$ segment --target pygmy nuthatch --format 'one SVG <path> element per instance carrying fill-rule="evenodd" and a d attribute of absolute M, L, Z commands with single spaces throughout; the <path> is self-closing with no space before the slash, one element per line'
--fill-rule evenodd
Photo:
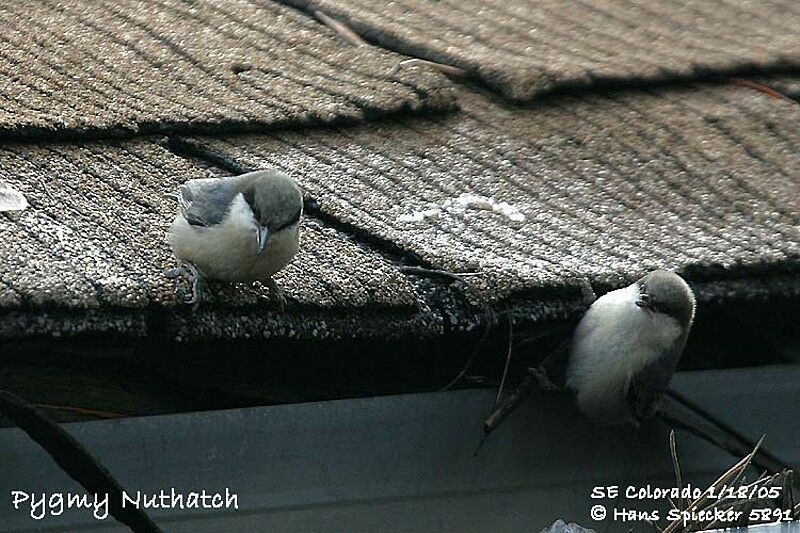
<path fill-rule="evenodd" d="M 565 384 L 575 393 L 579 410 L 596 422 L 603 424 L 636 423 L 654 414 L 681 357 L 695 315 L 695 298 L 688 284 L 677 274 L 661 270 L 651 272 L 627 287 L 610 292 L 595 301 L 578 324 L 571 343 Z"/>
<path fill-rule="evenodd" d="M 299 249 L 299 227 L 303 209 L 302 193 L 295 181 L 284 174 L 273 170 L 261 170 L 236 176 L 190 180 L 181 186 L 178 195 L 179 210 L 170 228 L 170 242 L 174 255 L 198 271 L 192 274 L 232 282 L 261 280 L 267 282 L 273 294 L 283 300 L 271 277 L 290 262 Z"/>

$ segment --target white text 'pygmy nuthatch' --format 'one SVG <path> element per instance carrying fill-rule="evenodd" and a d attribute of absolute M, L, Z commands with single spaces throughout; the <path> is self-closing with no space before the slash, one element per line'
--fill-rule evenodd
<path fill-rule="evenodd" d="M 579 410 L 596 422 L 603 424 L 635 423 L 654 414 L 681 357 L 695 315 L 695 298 L 688 284 L 677 274 L 661 270 L 657 270 L 649 273 L 631 285 L 608 293 L 595 301 L 578 324 L 571 343 L 566 378 L 567 387 L 575 392 Z"/>
<path fill-rule="evenodd" d="M 173 252 L 181 260 L 192 265 L 202 276 L 227 281 L 266 281 L 273 291 L 278 291 L 271 277 L 290 262 L 299 249 L 299 227 L 303 209 L 302 193 L 295 181 L 284 174 L 271 170 L 261 170 L 236 176 L 190 180 L 180 187 L 178 198 L 179 210 L 170 228 L 170 241 Z"/>

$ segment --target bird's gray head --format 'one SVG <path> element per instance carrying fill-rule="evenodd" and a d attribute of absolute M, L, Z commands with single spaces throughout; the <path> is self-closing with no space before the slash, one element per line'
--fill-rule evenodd
<path fill-rule="evenodd" d="M 639 291 L 639 295 L 635 303 L 641 308 L 650 312 L 662 313 L 675 319 L 684 327 L 690 326 L 693 320 L 695 311 L 695 299 L 692 291 L 686 282 L 677 274 L 662 270 L 655 270 L 640 278 L 636 283 Z"/>
<path fill-rule="evenodd" d="M 303 201 L 301 189 L 293 179 L 286 175 L 277 171 L 269 170 L 251 172 L 250 177 L 242 193 L 253 213 L 257 226 L 258 249 L 262 252 L 269 236 L 298 223 L 302 215 L 303 207 Z"/>

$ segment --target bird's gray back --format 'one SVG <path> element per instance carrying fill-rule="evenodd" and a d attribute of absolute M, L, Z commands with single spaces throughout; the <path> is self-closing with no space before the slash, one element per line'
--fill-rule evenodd
<path fill-rule="evenodd" d="M 240 192 L 237 181 L 231 178 L 202 178 L 188 181 L 180 187 L 179 206 L 182 214 L 189 224 L 197 226 L 212 226 L 220 223 L 225 219 L 234 198 Z"/>

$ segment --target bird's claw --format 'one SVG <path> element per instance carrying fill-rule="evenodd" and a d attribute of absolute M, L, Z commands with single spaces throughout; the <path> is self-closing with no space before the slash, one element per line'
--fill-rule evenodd
<path fill-rule="evenodd" d="M 174 267 L 164 271 L 164 275 L 169 279 L 176 279 L 180 277 L 185 274 L 184 268 L 179 267 Z"/>
<path fill-rule="evenodd" d="M 268 278 L 267 285 L 270 291 L 270 298 L 276 305 L 279 311 L 283 312 L 286 308 L 287 304 L 287 299 L 285 295 L 273 278 Z"/>
<path fill-rule="evenodd" d="M 183 302 L 189 305 L 196 305 L 200 300 L 202 291 L 200 286 L 201 280 L 201 276 L 195 266 L 190 263 L 186 262 L 180 265 L 180 266 L 168 269 L 164 273 L 165 276 L 170 279 L 175 279 L 186 276 L 189 280 L 191 285 L 191 297 Z"/>

